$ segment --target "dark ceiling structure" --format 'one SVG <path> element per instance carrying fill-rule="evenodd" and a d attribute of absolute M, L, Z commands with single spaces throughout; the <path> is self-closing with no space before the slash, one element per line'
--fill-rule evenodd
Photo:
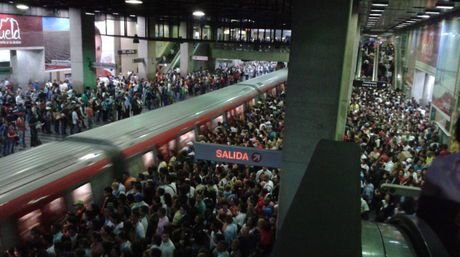
<path fill-rule="evenodd" d="M 205 19 L 214 19 L 223 18 L 231 20 L 250 20 L 258 24 L 263 24 L 267 27 L 279 27 L 284 26 L 289 27 L 290 23 L 290 16 L 291 0 L 144 0 L 142 4 L 137 5 L 125 3 L 125 0 L 12 0 L 0 0 L 5 3 L 23 3 L 32 6 L 48 8 L 65 9 L 71 7 L 80 8 L 86 11 L 95 12 L 93 11 L 109 14 L 115 13 L 121 16 L 135 15 L 153 17 L 171 17 L 180 18 L 185 20 L 191 18 L 193 10 L 203 10 L 206 14 Z"/>
<path fill-rule="evenodd" d="M 438 21 L 443 18 L 451 16 L 459 16 L 460 6 L 460 0 L 375 0 L 362 0 L 360 3 L 360 24 L 364 33 L 378 34 L 406 29 L 416 26 Z"/>
<path fill-rule="evenodd" d="M 23 3 L 30 6 L 43 7 L 49 9 L 67 9 L 71 7 L 79 8 L 87 12 L 106 14 L 112 16 L 109 18 L 126 17 L 135 15 L 150 17 L 162 21 L 189 21 L 198 19 L 203 23 L 209 24 L 238 23 L 240 27 L 249 26 L 254 28 L 277 29 L 282 29 L 286 30 L 291 28 L 291 10 L 293 0 L 143 0 L 142 4 L 130 4 L 123 0 L 0 0 L 0 2 L 14 4 Z M 359 4 L 360 26 L 364 33 L 379 34 L 405 29 L 425 23 L 434 22 L 447 16 L 458 16 L 460 11 L 460 0 L 354 0 Z M 201 18 L 192 17 L 192 13 L 196 10 L 202 10 L 206 15 Z M 441 9 L 436 7 L 441 3 L 451 5 L 453 9 Z M 430 10 L 440 12 L 436 14 L 427 14 Z M 308 5 L 308 0 L 299 0 L 298 4 L 304 2 Z"/>

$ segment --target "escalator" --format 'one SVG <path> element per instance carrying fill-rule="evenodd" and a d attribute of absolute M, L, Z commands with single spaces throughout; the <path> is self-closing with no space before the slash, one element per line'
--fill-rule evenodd
<path fill-rule="evenodd" d="M 393 218 L 389 223 L 375 223 L 364 221 L 362 223 L 362 232 L 361 236 L 362 250 L 362 257 L 446 257 L 450 257 L 439 239 L 426 223 L 422 220 L 414 216 L 401 215 Z"/>
<path fill-rule="evenodd" d="M 283 221 L 279 222 L 280 228 L 277 232 L 275 244 L 271 256 L 275 257 L 294 256 L 332 257 L 449 257 L 447 251 L 433 230 L 422 220 L 414 215 L 397 215 L 387 223 L 375 223 L 361 220 L 360 197 L 361 196 L 359 175 L 354 175 L 360 168 L 360 161 L 361 150 L 359 145 L 322 139 L 317 145 L 286 213 Z M 391 185 L 383 185 L 390 193 L 408 196 L 416 196 L 420 193 L 420 189 Z M 322 183 L 317 182 L 327 181 L 327 187 Z M 283 204 L 281 197 L 280 206 Z"/>
<path fill-rule="evenodd" d="M 181 56 L 179 44 L 177 44 L 177 50 L 175 51 L 175 55 L 171 58 L 169 63 L 162 68 L 162 73 L 166 73 L 172 69 L 178 68 L 180 64 L 180 54 Z M 200 46 L 200 43 L 196 43 L 193 48 L 191 55 L 194 55 Z"/>

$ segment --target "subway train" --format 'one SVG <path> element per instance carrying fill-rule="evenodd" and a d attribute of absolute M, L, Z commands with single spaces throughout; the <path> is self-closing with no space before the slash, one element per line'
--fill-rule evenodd
<path fill-rule="evenodd" d="M 284 83 L 287 79 L 287 68 L 270 73 L 156 110 L 67 137 L 65 141 L 49 143 L 26 151 L 17 153 L 0 159 L 0 249 L 5 249 L 28 237 L 30 229 L 39 225 L 46 227 L 65 215 L 76 201 L 87 203 L 100 201 L 94 196 L 103 196 L 104 187 L 111 184 L 114 177 L 121 177 L 122 170 L 116 167 L 122 167 L 135 175 L 156 162 L 159 155 L 166 159 L 175 151 L 181 149 L 201 131 L 214 128 L 217 124 L 242 113 L 247 106 L 253 105 L 257 99 L 265 94 L 275 94 L 284 90 Z"/>
<path fill-rule="evenodd" d="M 0 250 L 4 250 L 17 244 L 28 237 L 31 229 L 39 225 L 47 227 L 63 217 L 76 201 L 82 201 L 87 204 L 101 201 L 96 196 L 102 197 L 104 187 L 111 184 L 114 177 L 120 177 L 122 171 L 128 171 L 133 175 L 137 175 L 148 167 L 158 162 L 157 155 L 166 159 L 195 139 L 198 133 L 214 128 L 217 124 L 242 113 L 247 107 L 252 105 L 266 94 L 279 94 L 284 88 L 288 73 L 287 69 L 283 69 L 156 110 L 67 137 L 65 141 L 49 143 L 29 150 L 0 158 Z M 362 256 L 402 257 L 411 256 L 422 256 L 445 257 L 444 252 L 438 240 L 432 238 L 432 232 L 412 217 L 398 217 L 390 224 L 379 224 L 362 221 Z"/>

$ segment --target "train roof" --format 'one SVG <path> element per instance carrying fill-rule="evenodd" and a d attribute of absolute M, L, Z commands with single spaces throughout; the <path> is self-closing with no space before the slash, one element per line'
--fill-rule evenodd
<path fill-rule="evenodd" d="M 184 101 L 126 119 L 112 123 L 80 133 L 68 138 L 83 138 L 108 141 L 123 151 L 125 155 L 130 156 L 137 154 L 150 148 L 155 144 L 163 143 L 161 139 L 170 139 L 179 134 L 186 131 L 196 125 L 219 115 L 229 108 L 233 108 L 256 96 L 259 91 L 264 91 L 287 80 L 287 69 L 283 69 L 212 92 Z M 69 175 L 78 170 L 90 167 L 96 163 L 106 159 L 102 150 L 90 144 L 75 142 L 71 139 L 60 142 L 54 142 L 1 158 L 0 163 L 0 211 L 10 201 Z M 32 203 L 38 199 L 31 199 Z M 92 174 L 89 170 L 87 174 Z"/>

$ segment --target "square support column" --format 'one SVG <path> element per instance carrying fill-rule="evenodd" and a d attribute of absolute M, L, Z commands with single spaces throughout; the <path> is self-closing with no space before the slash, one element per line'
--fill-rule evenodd
<path fill-rule="evenodd" d="M 96 72 L 92 65 L 96 58 L 95 47 L 95 31 L 94 16 L 84 15 L 80 9 L 73 8 L 69 8 L 70 32 L 70 48 L 71 58 L 72 80 L 72 85 L 77 92 L 82 92 L 85 86 L 94 87 L 96 82 Z"/>
<path fill-rule="evenodd" d="M 156 42 L 147 40 L 140 40 L 138 46 L 138 54 L 139 58 L 144 58 L 144 62 L 138 64 L 138 72 L 140 78 L 145 78 L 150 80 L 155 78 L 156 70 Z M 138 37 L 147 37 L 146 32 L 150 27 L 146 18 L 144 17 L 137 17 L 138 31 Z"/>
<path fill-rule="evenodd" d="M 290 204 L 297 191 L 300 182 L 308 165 L 315 146 L 322 139 L 342 140 L 344 131 L 348 104 L 356 59 L 356 51 L 359 41 L 357 4 L 350 0 L 333 0 L 329 1 L 315 0 L 308 1 L 298 0 L 293 0 L 293 35 L 290 56 L 287 97 L 286 104 L 286 136 L 283 151 L 283 167 L 281 176 L 279 222 L 280 227 L 289 208 L 296 208 Z M 327 181 L 317 181 L 326 185 L 325 192 L 327 193 Z M 353 176 L 357 174 L 349 174 Z"/>

